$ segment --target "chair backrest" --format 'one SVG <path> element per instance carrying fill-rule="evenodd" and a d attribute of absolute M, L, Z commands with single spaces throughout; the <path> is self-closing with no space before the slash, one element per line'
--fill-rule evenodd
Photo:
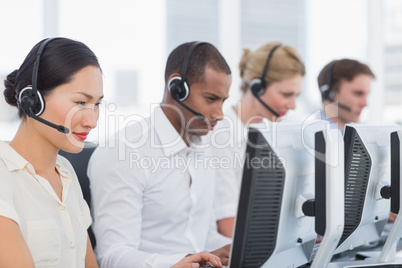
<path fill-rule="evenodd" d="M 77 175 L 83 194 L 84 198 L 88 204 L 88 205 L 91 210 L 91 195 L 90 190 L 89 179 L 87 175 L 87 169 L 89 160 L 92 154 L 96 148 L 98 144 L 86 142 L 83 149 L 80 153 L 76 154 L 68 153 L 64 151 L 60 150 L 59 154 L 65 157 L 72 165 Z M 95 247 L 96 241 L 93 233 L 91 227 L 88 230 L 88 231 L 93 248 Z"/>

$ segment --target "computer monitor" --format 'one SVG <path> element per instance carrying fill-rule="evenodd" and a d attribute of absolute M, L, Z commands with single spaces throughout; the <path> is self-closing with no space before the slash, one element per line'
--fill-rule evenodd
<path fill-rule="evenodd" d="M 363 246 L 373 246 L 380 239 L 383 228 L 387 221 L 390 211 L 390 201 L 382 196 L 381 190 L 390 185 L 390 134 L 399 129 L 399 125 L 381 125 L 359 124 L 346 124 L 344 137 L 345 149 L 345 218 L 344 231 L 335 253 L 338 253 L 350 250 Z"/>
<path fill-rule="evenodd" d="M 391 199 L 391 212 L 398 214 L 397 218 L 392 226 L 382 250 L 378 258 L 378 262 L 392 262 L 397 259 L 396 255 L 397 245 L 401 237 L 402 231 L 402 213 L 399 213 L 402 206 L 401 191 L 402 193 L 401 175 L 402 167 L 401 163 L 402 159 L 401 157 L 402 149 L 401 143 L 402 139 L 402 130 L 397 130 L 399 131 L 392 132 L 390 137 L 391 141 L 391 184 L 389 188 L 384 187 L 383 191 L 388 191 L 388 195 Z"/>
<path fill-rule="evenodd" d="M 325 130 L 327 125 L 324 121 L 315 121 L 267 123 L 251 125 L 249 129 L 248 139 L 239 204 L 229 262 L 229 267 L 233 268 L 262 267 L 296 267 L 308 263 L 317 237 L 314 226 L 314 218 L 305 216 L 302 211 L 302 205 L 305 201 L 314 197 L 315 171 L 315 156 L 314 149 L 315 133 Z"/>
<path fill-rule="evenodd" d="M 303 203 L 303 210 L 306 215 L 315 216 L 315 227 L 316 233 L 322 236 L 322 240 L 314 248 L 318 248 L 310 267 L 317 268 L 327 267 L 331 260 L 333 253 L 337 246 L 342 234 L 344 226 L 344 147 L 342 133 L 337 129 L 329 129 L 325 131 L 320 131 L 315 134 L 315 199 Z"/>

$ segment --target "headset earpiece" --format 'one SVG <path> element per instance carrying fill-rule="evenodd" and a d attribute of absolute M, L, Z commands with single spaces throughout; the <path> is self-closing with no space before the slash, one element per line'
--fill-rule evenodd
<path fill-rule="evenodd" d="M 320 90 L 324 97 L 324 99 L 333 100 L 334 98 L 334 93 L 330 86 L 327 84 L 325 84 L 320 87 Z"/>
<path fill-rule="evenodd" d="M 194 49 L 199 45 L 205 43 L 203 42 L 194 42 L 190 47 L 184 59 L 184 60 L 182 68 L 180 75 L 182 76 L 175 76 L 171 78 L 168 82 L 168 89 L 174 99 L 180 102 L 184 101 L 189 95 L 190 91 L 186 81 L 186 75 L 188 66 L 190 59 L 190 57 Z"/>
<path fill-rule="evenodd" d="M 345 105 L 334 99 L 335 97 L 335 93 L 332 87 L 333 83 L 332 78 L 334 65 L 336 64 L 337 60 L 333 60 L 328 66 L 328 70 L 326 76 L 326 83 L 324 84 L 319 88 L 323 98 L 332 102 L 336 102 L 339 108 L 341 108 L 347 111 L 351 112 L 352 110 L 351 108 Z"/>
<path fill-rule="evenodd" d="M 332 80 L 333 70 L 334 66 L 337 61 L 338 60 L 335 60 L 329 64 L 326 77 L 326 83 L 321 86 L 320 89 L 321 92 L 325 100 L 326 99 L 332 101 L 334 101 L 334 92 L 332 88 Z"/>
<path fill-rule="evenodd" d="M 40 116 L 43 112 L 45 108 L 45 103 L 43 98 L 37 87 L 38 76 L 40 60 L 42 54 L 47 44 L 58 38 L 49 38 L 44 41 L 40 46 L 37 53 L 35 62 L 34 63 L 32 73 L 32 86 L 27 86 L 20 91 L 17 101 L 25 114 L 29 116 Z"/>
<path fill-rule="evenodd" d="M 19 95 L 18 102 L 20 106 L 25 114 L 30 115 L 32 113 L 37 116 L 41 115 L 43 112 L 45 108 L 45 103 L 43 98 L 40 92 L 36 90 L 36 91 L 30 86 L 26 86 L 28 87 L 23 88 L 20 93 Z"/>
<path fill-rule="evenodd" d="M 259 97 L 264 94 L 264 93 L 266 89 L 265 82 L 264 80 L 268 70 L 268 67 L 274 52 L 277 49 L 281 46 L 281 43 L 277 43 L 271 50 L 268 54 L 261 76 L 261 77 L 254 78 L 250 81 L 249 86 L 254 96 L 258 98 Z"/>
<path fill-rule="evenodd" d="M 189 88 L 186 82 L 185 81 L 183 82 L 181 77 L 179 76 L 173 76 L 168 82 L 168 89 L 172 97 L 176 100 L 183 101 L 187 99 L 189 95 Z"/>
<path fill-rule="evenodd" d="M 262 96 L 264 94 L 265 90 L 265 83 L 260 79 L 262 78 L 255 78 L 250 81 L 250 85 L 249 86 L 254 96 Z"/>
<path fill-rule="evenodd" d="M 267 73 L 269 64 L 271 60 L 272 56 L 276 49 L 278 49 L 281 45 L 281 43 L 278 43 L 272 48 L 267 57 L 267 59 L 265 63 L 264 68 L 262 72 L 261 77 L 254 78 L 250 81 L 249 86 L 252 93 L 261 104 L 266 108 L 275 116 L 278 118 L 281 117 L 279 116 L 281 115 L 276 112 L 263 101 L 260 97 L 264 94 L 266 89 L 266 85 L 264 80 Z"/>
<path fill-rule="evenodd" d="M 197 112 L 182 102 L 187 99 L 190 93 L 189 87 L 186 81 L 186 77 L 187 69 L 190 59 L 190 57 L 194 49 L 199 45 L 205 42 L 194 42 L 190 47 L 185 57 L 180 76 L 175 76 L 170 79 L 167 83 L 168 90 L 174 100 L 186 109 L 191 112 L 197 117 L 202 120 L 206 120 L 206 117 L 200 113 Z"/>
<path fill-rule="evenodd" d="M 53 128 L 62 133 L 67 134 L 71 131 L 68 128 L 61 125 L 57 125 L 51 122 L 40 117 L 43 112 L 45 108 L 45 101 L 37 87 L 37 81 L 39 68 L 40 58 L 47 44 L 52 41 L 59 38 L 49 38 L 44 41 L 39 48 L 36 59 L 34 63 L 32 75 L 32 86 L 28 86 L 22 89 L 19 94 L 17 100 L 18 105 L 26 115 L 48 126 Z"/>

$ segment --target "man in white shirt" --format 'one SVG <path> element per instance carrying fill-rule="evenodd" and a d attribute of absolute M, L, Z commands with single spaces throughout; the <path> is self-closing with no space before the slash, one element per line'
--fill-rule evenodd
<path fill-rule="evenodd" d="M 154 107 L 150 117 L 127 127 L 117 133 L 114 140 L 109 142 L 107 147 L 96 149 L 90 160 L 88 170 L 91 186 L 94 222 L 93 228 L 97 241 L 96 254 L 101 267 L 169 267 L 187 255 L 202 251 L 209 251 L 221 258 L 224 266 L 228 261 L 230 240 L 217 233 L 216 222 L 213 211 L 213 200 L 215 184 L 215 170 L 209 161 L 213 155 L 202 137 L 214 128 L 218 120 L 222 119 L 222 105 L 228 94 L 231 82 L 231 71 L 224 58 L 214 46 L 208 43 L 191 42 L 183 44 L 174 49 L 168 57 L 165 73 L 166 87 L 164 97 L 160 106 Z"/>
<path fill-rule="evenodd" d="M 346 123 L 358 122 L 362 111 L 367 105 L 367 99 L 371 89 L 371 83 L 376 77 L 368 65 L 353 59 L 345 59 L 334 60 L 325 65 L 318 75 L 317 80 L 322 99 L 323 108 L 314 114 L 316 118 L 329 122 L 331 129 L 338 129 L 343 135 Z M 321 242 L 321 236 L 318 236 L 317 241 Z"/>
<path fill-rule="evenodd" d="M 322 96 L 323 109 L 319 113 L 318 118 L 329 122 L 332 128 L 338 127 L 343 134 L 345 124 L 353 122 L 358 122 L 362 111 L 367 105 L 367 98 L 371 88 L 371 83 L 375 76 L 368 65 L 352 59 L 335 60 L 329 63 L 322 69 L 317 78 L 318 85 Z"/>

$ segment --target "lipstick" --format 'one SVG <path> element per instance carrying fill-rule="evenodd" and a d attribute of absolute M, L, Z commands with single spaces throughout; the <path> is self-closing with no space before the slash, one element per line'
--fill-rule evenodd
<path fill-rule="evenodd" d="M 78 137 L 78 138 L 82 140 L 86 140 L 87 136 L 88 136 L 89 132 L 74 132 L 73 134 Z"/>

